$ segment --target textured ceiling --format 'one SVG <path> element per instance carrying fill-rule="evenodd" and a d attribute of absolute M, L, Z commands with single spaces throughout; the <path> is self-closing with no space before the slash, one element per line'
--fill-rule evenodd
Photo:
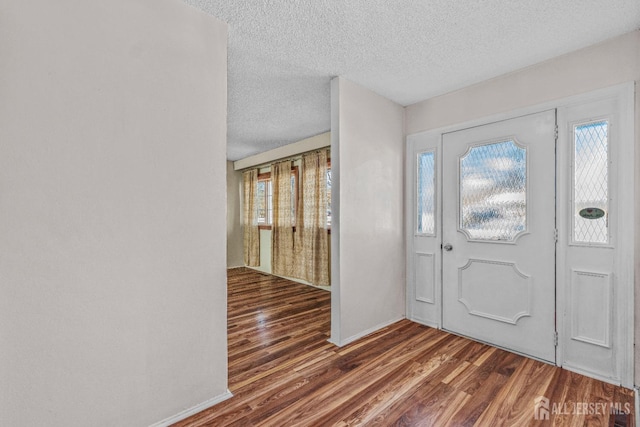
<path fill-rule="evenodd" d="M 228 159 L 236 160 L 327 131 L 330 127 L 330 79 L 335 76 L 343 76 L 403 105 L 407 105 L 521 68 L 601 41 L 640 28 L 640 0 L 377 0 L 183 0 L 229 23 L 229 86 Z"/>

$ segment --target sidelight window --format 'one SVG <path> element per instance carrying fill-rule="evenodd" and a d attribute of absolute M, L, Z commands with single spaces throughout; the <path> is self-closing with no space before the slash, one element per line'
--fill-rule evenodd
<path fill-rule="evenodd" d="M 435 235 L 435 151 L 427 151 L 417 154 L 417 234 Z"/>
<path fill-rule="evenodd" d="M 573 239 L 574 243 L 599 244 L 605 244 L 609 242 L 608 214 L 609 210 L 609 185 L 608 124 L 606 120 L 593 121 L 573 126 Z"/>

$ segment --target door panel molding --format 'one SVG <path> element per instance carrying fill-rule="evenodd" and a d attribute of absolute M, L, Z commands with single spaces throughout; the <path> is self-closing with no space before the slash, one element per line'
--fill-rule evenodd
<path fill-rule="evenodd" d="M 436 274 L 435 257 L 435 253 L 417 252 L 416 251 L 414 260 L 416 272 L 416 293 L 415 300 L 431 304 L 435 304 L 435 291 L 436 287 L 435 278 Z"/>
<path fill-rule="evenodd" d="M 532 283 L 531 277 L 521 272 L 514 263 L 470 258 L 464 266 L 458 268 L 458 299 L 466 308 L 469 314 L 494 320 L 509 324 L 516 325 L 521 318 L 531 316 L 531 305 Z M 519 300 L 522 304 L 518 307 L 513 305 L 500 307 L 500 305 L 496 306 L 496 295 L 484 295 L 484 301 L 476 301 L 476 307 L 473 307 L 474 303 L 465 297 L 465 290 L 463 276 L 465 272 L 472 275 L 482 275 L 478 272 L 471 272 L 474 265 L 477 267 L 482 264 L 497 267 L 503 267 L 504 269 L 499 275 L 506 279 L 510 277 L 509 286 L 513 288 L 519 287 L 522 289 L 515 289 L 515 292 L 521 294 Z M 496 310 L 503 310 L 502 314 L 495 313 Z M 493 309 L 494 313 L 488 311 Z M 504 291 L 509 292 L 509 288 Z M 487 306 L 494 305 L 493 308 Z"/>
<path fill-rule="evenodd" d="M 612 303 L 612 274 L 572 269 L 569 293 L 569 301 L 571 301 L 572 322 L 571 327 L 571 339 L 611 349 L 611 339 L 613 310 Z"/>

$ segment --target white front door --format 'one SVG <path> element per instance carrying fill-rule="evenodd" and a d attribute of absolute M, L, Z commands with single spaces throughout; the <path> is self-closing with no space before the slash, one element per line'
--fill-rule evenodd
<path fill-rule="evenodd" d="M 442 183 L 442 325 L 444 329 L 546 361 L 555 362 L 555 251 L 556 235 L 555 212 L 555 168 L 556 114 L 554 109 L 544 112 L 449 133 L 443 134 Z"/>

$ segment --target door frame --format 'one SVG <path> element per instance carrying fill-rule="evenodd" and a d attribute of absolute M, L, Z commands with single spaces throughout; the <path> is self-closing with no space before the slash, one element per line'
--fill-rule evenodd
<path fill-rule="evenodd" d="M 620 382 L 588 372 L 581 373 L 608 382 L 632 388 L 634 380 L 634 271 L 635 250 L 634 243 L 635 223 L 635 185 L 634 169 L 635 153 L 634 104 L 635 82 L 629 82 L 557 100 L 534 105 L 461 123 L 408 135 L 406 139 L 405 188 L 406 284 L 406 317 L 410 320 L 440 329 L 442 328 L 442 274 L 438 274 L 441 283 L 435 283 L 436 310 L 438 318 L 430 320 L 420 319 L 413 315 L 414 249 L 415 222 L 414 213 L 415 157 L 418 152 L 425 151 L 415 148 L 417 143 L 427 143 L 436 148 L 436 189 L 439 199 L 442 188 L 442 135 L 448 133 L 532 114 L 555 108 L 559 112 L 556 124 L 558 128 L 557 147 L 565 147 L 570 143 L 565 124 L 561 122 L 563 108 L 615 97 L 620 104 L 618 155 L 616 159 L 617 164 L 618 182 L 624 183 L 625 192 L 633 197 L 617 197 L 617 222 L 624 225 L 624 233 L 620 226 L 617 232 L 616 262 L 612 273 L 617 277 L 616 316 L 620 318 L 619 330 L 613 332 L 624 340 L 619 349 L 621 354 Z M 556 352 L 556 366 L 563 366 L 564 333 L 565 329 L 564 314 L 566 310 L 564 296 L 568 286 L 564 279 L 564 272 L 567 267 L 560 249 L 556 245 L 556 332 L 558 336 Z M 567 162 L 565 154 L 557 148 L 556 157 L 556 183 L 568 182 L 571 170 L 558 162 Z M 442 245 L 442 203 L 436 203 L 436 228 Z M 562 201 L 556 200 L 556 216 L 564 211 L 557 206 Z M 443 257 L 439 256 L 439 268 L 441 273 Z M 568 229 L 557 229 L 558 233 L 568 233 Z M 561 227 L 564 222 L 556 220 L 556 227 Z M 556 195 L 563 194 L 557 190 Z"/>

